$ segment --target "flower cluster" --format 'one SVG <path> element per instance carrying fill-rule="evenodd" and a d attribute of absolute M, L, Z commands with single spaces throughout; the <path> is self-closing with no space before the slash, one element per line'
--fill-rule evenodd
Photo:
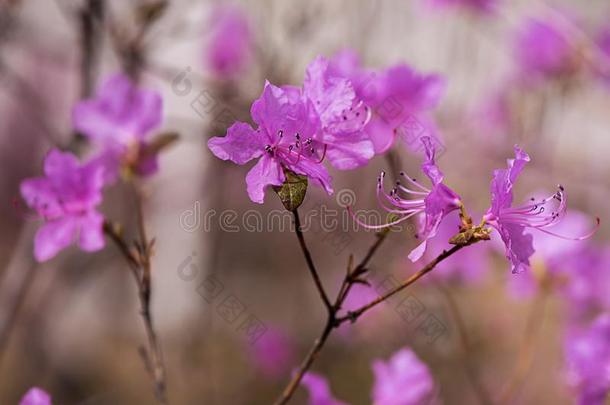
<path fill-rule="evenodd" d="M 385 70 L 378 74 L 364 69 L 352 53 L 342 52 L 331 60 L 319 56 L 307 67 L 303 87 L 287 86 L 278 87 L 267 82 L 260 97 L 252 104 L 251 113 L 255 128 L 246 123 L 238 122 L 230 126 L 225 137 L 213 137 L 208 143 L 208 147 L 218 158 L 242 165 L 253 159 L 259 159 L 246 178 L 248 194 L 253 202 L 260 203 L 264 202 L 264 192 L 267 187 L 282 185 L 286 179 L 285 170 L 306 176 L 322 187 L 327 193 L 332 194 L 331 177 L 322 162 L 326 159 L 337 169 L 348 170 L 363 166 L 377 153 L 383 153 L 392 146 L 401 126 L 413 114 L 423 114 L 435 106 L 443 90 L 443 80 L 434 75 L 420 75 L 406 65 L 399 65 Z M 387 111 L 387 103 L 391 103 L 392 111 Z"/>
<path fill-rule="evenodd" d="M 153 174 L 157 169 L 157 156 L 158 146 L 150 139 L 151 131 L 160 125 L 162 114 L 162 106 L 160 94 L 154 91 L 138 89 L 129 78 L 120 73 L 111 77 L 103 84 L 94 98 L 77 103 L 73 110 L 73 127 L 94 145 L 94 153 L 82 164 L 74 154 L 53 149 L 47 154 L 44 164 L 44 176 L 24 180 L 21 184 L 20 191 L 26 203 L 45 223 L 37 232 L 34 242 L 34 251 L 36 259 L 41 262 L 52 258 L 60 251 L 76 241 L 81 249 L 88 252 L 97 251 L 104 247 L 103 227 L 104 217 L 96 208 L 102 201 L 103 188 L 117 180 L 120 173 L 130 176 L 136 174 L 143 176 Z"/>

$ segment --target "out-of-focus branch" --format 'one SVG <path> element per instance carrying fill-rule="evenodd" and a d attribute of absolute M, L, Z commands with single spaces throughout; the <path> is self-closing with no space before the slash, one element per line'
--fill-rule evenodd
<path fill-rule="evenodd" d="M 139 237 L 135 247 L 130 247 L 121 234 L 115 227 L 108 223 L 104 223 L 104 231 L 117 246 L 128 264 L 136 282 L 141 309 L 141 313 L 147 337 L 147 349 L 141 348 L 140 352 L 143 357 L 145 365 L 150 374 L 155 386 L 155 395 L 159 403 L 164 404 L 168 403 L 166 392 L 166 371 L 162 352 L 154 326 L 152 315 L 150 308 L 152 292 L 151 279 L 151 259 L 154 240 L 149 240 L 146 236 L 143 212 L 143 201 L 140 192 L 136 190 L 136 199 Z"/>

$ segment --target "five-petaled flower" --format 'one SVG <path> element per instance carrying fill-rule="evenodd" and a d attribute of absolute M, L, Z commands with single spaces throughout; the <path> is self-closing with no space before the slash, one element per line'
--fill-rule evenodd
<path fill-rule="evenodd" d="M 419 214 L 419 230 L 417 237 L 423 241 L 409 254 L 410 261 L 416 261 L 420 259 L 426 250 L 427 240 L 433 238 L 436 234 L 443 218 L 453 211 L 459 209 L 462 205 L 460 196 L 443 183 L 443 174 L 435 163 L 436 149 L 430 137 L 423 137 L 421 140 L 424 145 L 426 155 L 426 159 L 422 165 L 422 170 L 429 178 L 432 184 L 432 188 L 427 188 L 414 178 L 408 176 L 403 172 L 399 173 L 406 182 L 405 186 L 398 180 L 395 186 L 388 194 L 384 189 L 383 184 L 386 172 L 382 172 L 378 179 L 377 196 L 379 203 L 388 213 L 398 216 L 399 218 L 383 225 L 371 225 L 361 222 L 355 213 L 351 214 L 359 224 L 370 229 L 381 229 L 398 224 Z"/>
<path fill-rule="evenodd" d="M 498 231 L 505 245 L 505 254 L 511 265 L 512 273 L 519 273 L 530 268 L 529 258 L 534 254 L 533 235 L 524 233 L 527 228 L 535 229 L 545 233 L 565 239 L 578 240 L 586 239 L 593 235 L 596 229 L 586 235 L 572 238 L 558 235 L 546 229 L 560 221 L 565 215 L 567 211 L 566 193 L 562 185 L 558 186 L 558 191 L 547 197 L 540 200 L 533 198 L 528 202 L 518 207 L 512 207 L 513 199 L 513 185 L 526 164 L 530 159 L 529 155 L 517 146 L 514 147 L 515 159 L 507 159 L 508 169 L 495 169 L 491 186 L 491 206 L 483 218 L 485 222 L 490 225 Z"/>
<path fill-rule="evenodd" d="M 95 98 L 82 101 L 76 104 L 73 110 L 73 127 L 101 147 L 100 161 L 104 163 L 109 181 L 117 177 L 120 168 L 128 168 L 141 175 L 148 175 L 157 171 L 157 156 L 150 150 L 148 138 L 152 130 L 160 125 L 162 118 L 162 100 L 159 92 L 148 90 L 138 89 L 130 79 L 123 74 L 116 74 L 108 79 L 98 91 Z"/>
<path fill-rule="evenodd" d="M 81 249 L 88 252 L 100 250 L 104 246 L 103 227 L 104 218 L 95 208 L 102 200 L 102 190 L 104 183 L 104 168 L 96 161 L 91 162 L 81 165 L 75 156 L 69 153 L 63 153 L 57 150 L 52 150 L 47 156 L 44 163 L 44 177 L 33 178 L 24 180 L 20 187 L 21 193 L 28 206 L 35 210 L 44 221 L 42 227 L 37 231 L 34 242 L 34 251 L 36 259 L 40 262 L 47 260 L 53 257 L 76 240 Z"/>
<path fill-rule="evenodd" d="M 225 137 L 214 137 L 209 140 L 208 147 L 219 159 L 231 161 L 241 166 L 253 159 L 259 158 L 258 162 L 248 173 L 246 177 L 248 195 L 253 202 L 264 203 L 264 191 L 269 185 L 280 186 L 285 180 L 284 169 L 306 176 L 323 187 L 327 193 L 332 194 L 331 178 L 322 162 L 325 156 L 326 148 L 317 140 L 319 125 L 319 121 L 310 102 L 303 100 L 300 89 L 293 87 L 277 87 L 267 82 L 260 98 L 255 101 L 251 108 L 251 116 L 258 126 L 255 130 L 248 123 L 238 122 L 230 126 Z"/>

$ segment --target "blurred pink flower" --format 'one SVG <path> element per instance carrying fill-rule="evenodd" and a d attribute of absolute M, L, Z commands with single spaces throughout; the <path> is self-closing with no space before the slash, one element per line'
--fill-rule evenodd
<path fill-rule="evenodd" d="M 311 372 L 307 372 L 303 377 L 301 382 L 309 392 L 309 405 L 348 405 L 345 402 L 335 399 L 332 394 L 327 380 L 321 376 Z"/>
<path fill-rule="evenodd" d="M 568 384 L 578 391 L 578 405 L 604 405 L 610 391 L 610 315 L 606 314 L 600 316 L 586 329 L 578 328 L 572 328 L 566 335 L 564 344 L 567 366 L 567 376 Z"/>
<path fill-rule="evenodd" d="M 256 368 L 266 377 L 270 379 L 278 379 L 284 377 L 294 364 L 295 355 L 294 350 L 293 343 L 287 335 L 277 328 L 269 328 L 260 339 L 250 346 L 250 354 Z"/>
<path fill-rule="evenodd" d="M 529 82 L 536 79 L 553 77 L 571 71 L 574 67 L 574 51 L 566 34 L 550 19 L 546 20 L 530 18 L 525 22 L 515 39 L 515 55 L 518 63 L 522 78 Z"/>
<path fill-rule="evenodd" d="M 373 405 L 418 405 L 431 403 L 435 394 L 435 385 L 432 377 L 426 365 L 419 360 L 413 351 L 406 348 L 397 352 L 386 362 L 379 360 L 375 360 L 372 365 L 375 376 L 375 381 L 372 394 Z"/>
<path fill-rule="evenodd" d="M 353 219 L 365 228 L 372 229 L 382 229 L 403 222 L 416 215 L 420 215 L 420 229 L 417 236 L 422 242 L 409 255 L 409 259 L 414 262 L 420 259 L 426 250 L 427 240 L 435 237 L 439 226 L 444 217 L 454 210 L 458 209 L 461 203 L 459 195 L 442 183 L 444 175 L 436 165 L 435 160 L 436 147 L 428 136 L 421 139 L 426 152 L 426 159 L 422 165 L 422 171 L 428 176 L 432 183 L 432 188 L 428 189 L 414 179 L 401 172 L 401 175 L 414 189 L 409 188 L 398 182 L 388 195 L 383 188 L 383 182 L 386 174 L 382 172 L 378 180 L 377 195 L 379 203 L 387 212 L 398 216 L 399 218 L 386 224 L 380 225 L 369 225 L 360 221 L 357 216 L 352 212 Z M 401 198 L 401 193 L 417 197 L 413 199 Z"/>
<path fill-rule="evenodd" d="M 214 75 L 221 79 L 231 79 L 241 72 L 249 61 L 251 55 L 253 44 L 251 29 L 246 16 L 241 9 L 234 6 L 221 5 L 216 7 L 211 16 L 210 21 L 211 36 L 207 45 L 207 61 Z"/>
<path fill-rule="evenodd" d="M 257 203 L 263 203 L 265 189 L 270 185 L 282 185 L 285 180 L 283 168 L 308 177 L 323 187 L 328 194 L 332 194 L 331 178 L 322 163 L 325 151 L 323 146 L 319 146 L 315 139 L 318 129 L 318 120 L 310 103 L 304 102 L 298 88 L 290 87 L 277 87 L 267 82 L 261 96 L 251 106 L 251 115 L 258 127 L 255 131 L 249 124 L 237 122 L 229 128 L 225 137 L 212 137 L 207 144 L 214 155 L 223 160 L 229 160 L 241 166 L 253 159 L 259 158 L 258 162 L 246 175 L 247 190 L 251 200 Z"/>
<path fill-rule="evenodd" d="M 42 389 L 35 387 L 28 390 L 24 396 L 20 399 L 19 405 L 50 405 L 52 404 L 50 395 Z"/>
<path fill-rule="evenodd" d="M 138 89 L 125 74 L 117 74 L 108 78 L 98 91 L 95 98 L 82 101 L 76 104 L 73 110 L 73 127 L 103 148 L 102 152 L 99 156 L 100 161 L 106 165 L 106 174 L 109 180 L 115 179 L 122 164 L 134 167 L 139 174 L 146 175 L 154 173 L 157 169 L 156 155 L 149 156 L 143 152 L 147 145 L 147 138 L 152 130 L 160 125 L 162 118 L 162 100 L 160 94 L 154 91 Z"/>
<path fill-rule="evenodd" d="M 102 228 L 104 219 L 101 213 L 96 211 L 96 206 L 102 202 L 102 194 L 104 169 L 96 161 L 81 165 L 75 156 L 69 153 L 63 153 L 57 150 L 52 150 L 45 159 L 44 166 L 44 177 L 31 178 L 23 181 L 20 188 L 22 195 L 29 207 L 35 210 L 45 222 L 36 234 L 34 242 L 34 252 L 36 259 L 40 262 L 47 260 L 55 256 L 58 252 L 77 240 L 80 248 L 88 252 L 100 250 L 105 246 Z"/>

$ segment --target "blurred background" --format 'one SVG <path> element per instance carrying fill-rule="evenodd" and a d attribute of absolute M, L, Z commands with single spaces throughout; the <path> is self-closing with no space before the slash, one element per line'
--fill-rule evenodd
<path fill-rule="evenodd" d="M 552 192 L 559 183 L 566 188 L 571 210 L 602 218 L 602 227 L 590 242 L 576 242 L 579 249 L 602 251 L 609 245 L 606 213 L 610 196 L 610 140 L 610 86 L 603 37 L 610 13 L 608 1 L 497 1 L 489 12 L 467 2 L 388 1 L 182 1 L 162 2 L 95 0 L 3 0 L 0 4 L 0 197 L 0 404 L 15 404 L 30 386 L 44 387 L 58 404 L 154 404 L 153 388 L 136 349 L 145 342 L 135 285 L 114 245 L 91 255 L 72 247 L 47 263 L 35 263 L 31 243 L 38 225 L 20 200 L 19 182 L 42 172 L 42 161 L 50 147 L 66 148 L 86 157 L 87 144 L 73 135 L 70 110 L 78 100 L 91 97 L 107 76 L 121 70 L 137 73 L 141 85 L 163 93 L 163 131 L 179 132 L 180 140 L 161 155 L 159 172 L 144 182 L 146 230 L 155 238 L 152 309 L 167 368 L 168 396 L 173 404 L 266 404 L 276 398 L 322 328 L 326 316 L 291 228 L 291 219 L 274 193 L 268 191 L 264 206 L 249 201 L 243 180 L 251 165 L 239 166 L 216 159 L 205 146 L 211 136 L 221 136 L 235 120 L 250 121 L 249 106 L 259 96 L 266 79 L 276 84 L 301 84 L 306 66 L 317 54 L 329 57 L 346 48 L 357 52 L 364 67 L 378 69 L 404 62 L 420 71 L 445 75 L 448 84 L 445 96 L 433 115 L 445 152 L 438 158 L 449 186 L 458 191 L 476 220 L 488 208 L 491 170 L 504 167 L 517 143 L 533 157 L 516 186 L 516 201 L 524 201 L 540 191 Z M 332 336 L 312 370 L 328 378 L 335 396 L 351 404 L 370 404 L 374 379 L 370 364 L 375 359 L 387 359 L 402 347 L 411 347 L 431 371 L 444 403 L 474 404 L 486 396 L 492 403 L 571 404 L 578 392 L 567 376 L 564 335 L 573 318 L 564 285 L 577 282 L 568 276 L 560 283 L 548 282 L 548 257 L 534 257 L 535 281 L 511 274 L 500 243 L 490 241 L 467 248 L 479 251 L 461 261 L 453 261 L 352 325 L 345 325 Z M 330 295 L 337 292 L 351 254 L 360 261 L 376 236 L 362 228 L 355 232 L 344 206 L 378 210 L 374 189 L 380 170 L 418 174 L 422 158 L 398 141 L 388 154 L 375 157 L 366 167 L 351 171 L 331 170 L 335 194 L 330 196 L 310 185 L 300 216 L 313 215 L 305 237 Z M 357 286 L 353 304 L 364 303 L 392 280 L 402 280 L 422 266 L 408 262 L 407 253 L 419 243 L 408 230 L 391 233 L 369 265 L 371 287 Z M 523 39 L 531 17 L 552 25 L 566 38 L 569 56 L 554 69 L 540 69 L 527 65 L 527 52 L 544 53 L 547 47 Z M 135 232 L 133 195 L 120 183 L 105 191 L 102 211 L 106 217 L 124 224 L 127 233 Z M 582 281 L 580 293 L 610 297 L 609 261 L 601 260 L 595 277 Z M 337 211 L 339 227 L 325 230 L 315 215 L 322 209 Z M 577 322 L 584 325 L 608 309 L 603 298 Z M 407 316 L 398 309 L 405 298 L 417 304 L 417 316 Z M 225 62 L 216 54 L 224 49 L 240 49 Z M 299 389 L 292 403 L 307 404 L 306 391 Z M 448 246 L 446 240 L 433 243 L 431 255 Z M 575 259 L 570 272 L 582 271 Z"/>

